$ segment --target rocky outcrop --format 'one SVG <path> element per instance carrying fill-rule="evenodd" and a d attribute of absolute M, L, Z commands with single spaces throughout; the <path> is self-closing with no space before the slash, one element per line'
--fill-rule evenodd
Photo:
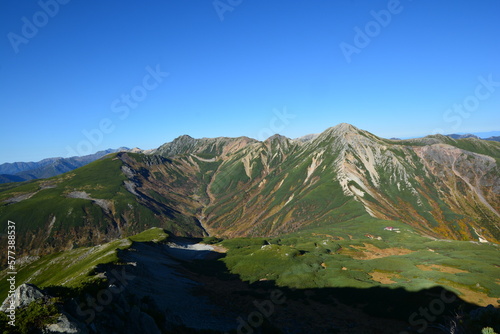
<path fill-rule="evenodd" d="M 193 138 L 188 135 L 183 135 L 161 146 L 157 149 L 150 152 L 150 154 L 159 155 L 166 157 L 171 157 L 184 154 L 206 154 L 218 156 L 226 155 L 235 152 L 251 143 L 257 143 L 258 141 L 247 137 L 227 138 L 228 137 L 206 138 L 197 139 Z"/>
<path fill-rule="evenodd" d="M 85 334 L 89 333 L 85 325 L 77 321 L 71 316 L 65 313 L 61 313 L 58 318 L 57 323 L 48 325 L 41 331 L 45 334 L 71 334 L 75 333 L 81 334 Z"/>
<path fill-rule="evenodd" d="M 0 311 L 5 312 L 10 308 L 14 307 L 15 308 L 19 308 L 27 306 L 34 301 L 43 298 L 47 296 L 33 284 L 22 284 L 18 287 L 17 287 L 13 295 L 5 299 L 0 308 Z"/>

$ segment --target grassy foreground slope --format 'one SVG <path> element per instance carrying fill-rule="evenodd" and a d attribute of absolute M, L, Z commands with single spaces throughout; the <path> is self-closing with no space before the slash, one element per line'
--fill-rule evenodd
<path fill-rule="evenodd" d="M 215 302 L 227 294 L 229 306 L 225 302 L 215 303 L 226 312 L 234 312 L 236 302 L 238 311 L 230 321 L 254 312 L 256 300 L 264 304 L 271 291 L 284 291 L 287 304 L 268 320 L 281 328 L 288 318 L 317 319 L 312 314 L 318 311 L 357 312 L 363 317 L 356 320 L 359 325 L 370 327 L 364 320 L 380 317 L 377 321 L 387 321 L 402 330 L 409 315 L 421 306 L 429 305 L 438 289 L 428 289 L 440 285 L 456 293 L 465 301 L 482 306 L 489 304 L 498 305 L 498 282 L 491 279 L 500 275 L 497 263 L 498 249 L 494 246 L 461 241 L 434 240 L 420 236 L 405 224 L 374 219 L 357 218 L 333 228 L 312 228 L 278 238 L 244 238 L 230 239 L 220 242 L 229 251 L 219 260 L 211 259 L 185 263 L 175 262 L 171 265 L 179 270 L 173 276 L 180 280 L 199 279 L 206 283 L 192 285 L 192 294 L 202 302 L 206 296 L 215 296 Z M 41 328 L 45 324 L 56 322 L 59 312 L 69 312 L 88 297 L 97 296 L 110 286 L 105 273 L 120 267 L 143 269 L 148 267 L 142 261 L 164 263 L 164 245 L 153 244 L 167 241 L 178 242 L 162 229 L 152 228 L 137 235 L 92 247 L 84 247 L 44 256 L 18 268 L 17 283 L 33 283 L 57 298 L 47 302 L 34 302 L 28 308 L 19 310 L 20 324 L 34 326 L 29 320 L 31 316 Z M 124 304 L 137 305 L 152 316 L 157 325 L 176 324 L 169 312 L 152 302 L 154 294 L 162 294 L 161 300 L 170 299 L 175 306 L 183 299 L 170 284 L 174 278 L 160 271 L 146 272 L 162 282 L 153 289 L 144 276 L 134 280 L 129 292 L 134 293 L 136 287 L 142 286 L 152 295 L 139 298 L 126 294 L 127 302 L 117 295 L 105 310 L 97 312 L 96 324 L 103 327 Z M 140 253 L 147 249 L 154 250 L 154 257 L 137 257 L 140 261 L 132 263 L 128 261 L 130 253 Z M 0 298 L 5 297 L 8 289 L 4 271 L 0 276 Z M 168 333 L 196 333 L 181 326 L 163 332 Z M 459 305 L 467 305 L 457 299 L 457 303 L 447 305 L 451 311 Z M 357 296 L 347 305 L 342 304 L 345 298 L 349 300 L 351 292 Z M 388 223 L 401 232 L 384 230 Z M 332 321 L 323 327 L 331 329 L 336 328 Z M 401 305 L 401 312 L 387 311 Z M 227 271 L 238 274 L 240 278 L 228 275 Z M 133 314 L 122 314 L 124 320 Z M 405 301 L 404 296 L 411 297 L 411 302 Z M 240 280 L 255 282 L 247 285 Z M 214 237 L 206 241 L 219 242 Z M 306 320 L 301 326 L 311 326 Z M 337 322 L 343 316 L 336 315 Z M 0 318 L 0 329 L 4 319 Z"/>
<path fill-rule="evenodd" d="M 34 284 L 40 288 L 55 287 L 63 287 L 73 289 L 77 291 L 92 285 L 98 285 L 103 282 L 103 277 L 97 275 L 95 270 L 99 266 L 119 262 L 118 251 L 130 248 L 134 242 L 160 242 L 166 240 L 169 236 L 163 229 L 157 228 L 152 228 L 141 233 L 127 238 L 117 240 L 97 246 L 77 248 L 72 250 L 56 253 L 44 256 L 37 260 L 26 265 L 17 267 L 16 284 L 29 283 Z M 0 273 L 0 300 L 2 301 L 6 298 L 8 291 L 8 282 L 6 281 L 7 269 Z"/>
<path fill-rule="evenodd" d="M 222 244 L 229 249 L 224 261 L 232 272 L 240 275 L 242 279 L 252 281 L 272 280 L 281 286 L 300 288 L 333 287 L 347 287 L 366 288 L 381 286 L 416 291 L 437 286 L 442 286 L 457 293 L 461 298 L 469 302 L 484 306 L 490 304 L 500 307 L 500 265 L 498 261 L 500 252 L 497 245 L 463 241 L 433 239 L 421 236 L 406 224 L 373 219 L 360 218 L 352 221 L 337 224 L 333 227 L 306 230 L 277 238 L 241 238 L 225 240 Z M 389 225 L 400 232 L 383 229 Z"/>
<path fill-rule="evenodd" d="M 238 238 L 225 240 L 220 244 L 229 250 L 223 260 L 231 272 L 250 282 L 266 280 L 275 281 L 277 285 L 293 288 L 314 288 L 337 287 L 367 288 L 381 286 L 416 291 L 440 285 L 455 292 L 464 300 L 484 306 L 491 304 L 500 307 L 500 266 L 498 262 L 500 251 L 496 245 L 462 241 L 432 239 L 420 236 L 406 224 L 363 217 L 339 224 L 334 227 L 313 228 L 275 238 Z M 99 265 L 118 262 L 117 251 L 127 249 L 135 242 L 162 241 L 169 237 L 162 229 L 152 228 L 137 235 L 92 247 L 84 247 L 48 255 L 18 269 L 17 283 L 29 282 L 41 287 L 58 286 L 79 289 L 89 285 L 98 283 L 103 279 L 95 275 L 95 268 Z M 7 296 L 8 283 L 5 279 L 6 270 L 0 276 L 0 300 Z M 398 231 L 384 230 L 389 225 Z"/>

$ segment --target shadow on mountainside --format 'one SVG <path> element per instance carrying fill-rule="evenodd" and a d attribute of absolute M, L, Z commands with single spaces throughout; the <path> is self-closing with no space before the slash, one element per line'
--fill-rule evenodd
<path fill-rule="evenodd" d="M 439 287 L 413 292 L 400 288 L 375 287 L 366 289 L 342 288 L 293 289 L 278 286 L 272 281 L 244 282 L 237 275 L 231 274 L 222 259 L 226 255 L 215 251 L 212 246 L 199 243 L 201 239 L 173 238 L 166 243 L 136 242 L 128 249 L 119 251 L 120 264 L 99 266 L 96 271 L 102 277 L 106 277 L 108 283 L 88 289 L 77 296 L 68 288 L 51 288 L 44 291 L 65 300 L 60 309 L 81 328 L 77 333 L 173 333 L 178 334 L 187 333 L 285 333 L 289 334 L 310 333 L 359 333 L 367 334 L 390 333 L 443 333 L 439 326 L 447 326 L 447 322 L 457 314 L 468 314 L 479 307 L 463 301 L 451 292 Z"/>
<path fill-rule="evenodd" d="M 182 328 L 208 329 L 239 333 L 400 333 L 408 332 L 443 333 L 432 327 L 445 323 L 458 312 L 467 312 L 477 307 L 458 298 L 455 294 L 440 287 L 413 292 L 400 288 L 375 287 L 366 289 L 343 288 L 292 289 L 278 286 L 272 281 L 244 282 L 237 275 L 231 274 L 222 259 L 226 254 L 214 252 L 208 245 L 198 244 L 199 239 L 171 238 L 167 245 L 137 244 L 134 251 L 121 256 L 124 260 L 136 262 L 137 277 L 130 286 L 129 292 L 146 297 L 145 286 L 161 310 L 165 310 L 174 321 L 177 333 Z"/>
<path fill-rule="evenodd" d="M 236 333 L 269 333 L 256 324 L 267 323 L 268 327 L 279 330 L 275 333 L 444 333 L 436 328 L 446 323 L 459 312 L 468 312 L 478 307 L 460 299 L 456 294 L 440 287 L 411 292 L 401 288 L 374 287 L 365 289 L 353 288 L 333 288 L 295 289 L 277 286 L 274 281 L 262 281 L 251 283 L 241 281 L 237 275 L 230 274 L 222 261 L 212 260 L 202 260 L 184 264 L 186 276 L 202 284 L 193 290 L 198 296 L 207 296 L 214 304 L 238 314 L 236 318 L 237 329 Z"/>

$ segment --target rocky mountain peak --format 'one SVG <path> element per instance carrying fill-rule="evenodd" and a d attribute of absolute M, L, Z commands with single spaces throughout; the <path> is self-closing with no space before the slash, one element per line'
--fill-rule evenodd
<path fill-rule="evenodd" d="M 274 142 L 276 141 L 281 142 L 287 141 L 291 140 L 287 137 L 279 134 L 276 134 L 266 139 L 265 142 Z"/>
<path fill-rule="evenodd" d="M 332 138 L 339 139 L 350 137 L 351 138 L 366 132 L 359 129 L 347 123 L 341 123 L 337 125 L 327 129 L 319 135 L 315 141 L 327 141 Z"/>
<path fill-rule="evenodd" d="M 151 153 L 156 154 L 167 156 L 173 156 L 184 153 L 188 150 L 193 148 L 198 140 L 193 138 L 188 135 L 181 135 L 173 140 L 172 142 L 169 142 L 162 145 L 157 149 L 152 151 Z"/>
<path fill-rule="evenodd" d="M 186 134 L 184 134 L 174 139 L 172 142 L 166 144 L 171 144 L 179 146 L 182 145 L 186 145 L 193 144 L 199 139 L 196 139 Z"/>
<path fill-rule="evenodd" d="M 171 142 L 165 143 L 156 150 L 152 150 L 149 154 L 156 154 L 168 157 L 185 154 L 195 154 L 200 153 L 212 155 L 221 155 L 236 151 L 247 145 L 257 141 L 247 137 L 239 137 L 235 138 L 225 137 L 207 138 L 195 139 L 188 135 L 183 135 L 178 137 Z"/>
<path fill-rule="evenodd" d="M 337 125 L 329 128 L 324 132 L 329 132 L 337 134 L 356 133 L 360 131 L 361 130 L 352 125 L 347 123 L 341 123 Z"/>
<path fill-rule="evenodd" d="M 174 143 L 176 141 L 184 141 L 193 140 L 194 138 L 186 134 L 185 134 L 183 135 L 182 135 L 174 139 Z"/>

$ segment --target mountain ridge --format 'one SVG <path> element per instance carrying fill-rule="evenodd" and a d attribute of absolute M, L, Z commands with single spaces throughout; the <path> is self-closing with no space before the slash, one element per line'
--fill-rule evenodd
<path fill-rule="evenodd" d="M 140 152 L 147 154 L 162 154 L 167 150 L 173 147 L 185 146 L 187 142 L 195 143 L 199 141 L 228 140 L 243 138 L 249 142 L 260 142 L 257 140 L 249 137 L 243 136 L 238 137 L 194 138 L 187 134 L 179 136 L 155 149 L 143 150 L 136 148 L 130 149 L 126 147 L 121 147 L 117 149 L 109 149 L 100 151 L 86 156 L 58 157 L 46 158 L 36 162 L 6 162 L 0 165 L 0 183 L 15 182 L 20 182 L 34 179 L 45 178 L 61 174 L 82 166 L 108 154 L 121 151 Z M 363 131 L 368 134 L 372 135 L 371 133 L 360 129 L 348 123 L 341 123 L 326 129 L 323 133 L 309 134 L 295 138 L 291 138 L 278 134 L 276 134 L 263 141 L 264 142 L 270 138 L 277 136 L 304 143 L 315 140 L 319 136 L 329 131 L 335 132 L 340 130 L 345 132 L 347 130 Z M 437 136 L 448 137 L 454 139 L 474 138 L 479 140 L 500 141 L 499 137 L 492 136 L 488 138 L 481 138 L 473 134 L 450 134 L 446 135 L 430 135 L 421 137 L 406 139 L 393 138 L 388 140 L 397 140 L 402 142 L 409 141 L 426 141 L 430 142 Z M 174 150 L 166 155 L 173 155 L 181 153 Z M 52 173 L 49 169 L 53 169 Z M 376 137 L 380 139 L 384 138 Z"/>
<path fill-rule="evenodd" d="M 483 141 L 474 138 L 458 139 L 437 135 L 417 139 L 396 141 L 381 138 L 348 124 L 339 124 L 306 141 L 275 135 L 263 141 L 242 137 L 194 138 L 184 135 L 151 151 L 143 153 L 124 152 L 114 153 L 83 167 L 55 177 L 18 186 L 10 184 L 0 188 L 0 218 L 28 222 L 19 233 L 19 244 L 41 252 L 69 247 L 61 236 L 70 236 L 72 246 L 93 244 L 136 233 L 147 227 L 161 227 L 180 235 L 199 237 L 209 234 L 228 238 L 248 236 L 277 236 L 301 230 L 334 225 L 347 221 L 370 221 L 374 219 L 403 222 L 422 234 L 435 238 L 484 241 L 498 243 L 500 239 L 500 182 L 499 173 L 500 143 Z"/>

